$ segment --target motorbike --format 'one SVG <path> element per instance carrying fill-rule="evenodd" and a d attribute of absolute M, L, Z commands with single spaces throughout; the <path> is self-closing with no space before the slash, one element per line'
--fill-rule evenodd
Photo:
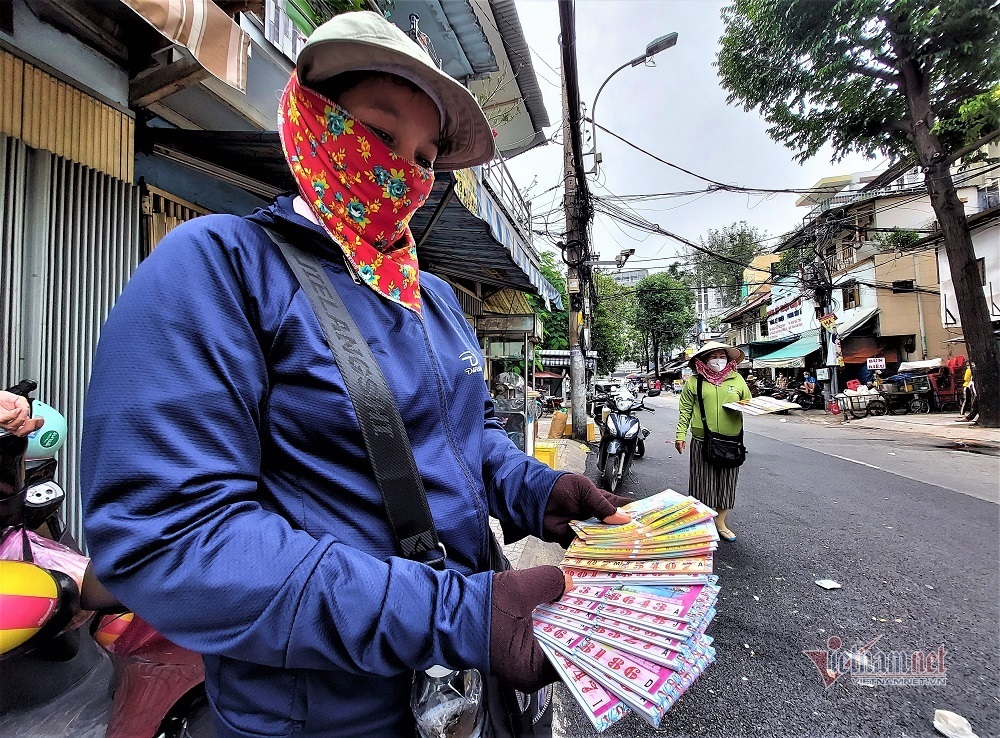
<path fill-rule="evenodd" d="M 818 409 L 826 409 L 823 393 L 817 392 L 810 394 L 800 389 L 791 391 L 788 397 L 788 401 L 798 404 L 803 410 Z"/>
<path fill-rule="evenodd" d="M 545 395 L 542 405 L 542 415 L 551 414 L 562 409 L 563 407 L 563 398 L 556 395 Z"/>
<path fill-rule="evenodd" d="M 601 481 L 604 488 L 613 493 L 617 491 L 629 469 L 634 458 L 641 458 L 645 452 L 645 440 L 649 434 L 648 429 L 642 428 L 634 413 L 639 410 L 655 412 L 652 408 L 645 407 L 642 398 L 638 398 L 625 388 L 609 396 L 606 402 L 598 453 L 597 466 L 601 474 Z"/>
<path fill-rule="evenodd" d="M 118 602 L 96 581 L 86 556 L 64 526 L 60 514 L 66 493 L 55 480 L 57 464 L 54 456 L 66 438 L 66 421 L 56 410 L 30 397 L 37 386 L 33 381 L 23 381 L 8 390 L 29 400 L 33 416 L 42 415 L 46 423 L 25 439 L 0 428 L 0 611 L 5 612 L 0 628 L 0 736 L 42 738 L 70 735 L 81 738 L 205 738 L 215 733 L 204 690 L 204 668 L 199 655 L 172 644 Z"/>

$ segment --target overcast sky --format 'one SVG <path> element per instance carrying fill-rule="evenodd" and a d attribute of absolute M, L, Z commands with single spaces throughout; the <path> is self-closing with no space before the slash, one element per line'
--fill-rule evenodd
<path fill-rule="evenodd" d="M 578 61 L 582 99 L 589 112 L 599 85 L 616 67 L 641 54 L 651 40 L 675 30 L 679 35 L 677 45 L 655 56 L 655 67 L 628 67 L 617 74 L 603 90 L 597 108 L 596 122 L 664 159 L 721 182 L 767 188 L 810 187 L 821 177 L 884 168 L 886 163 L 853 156 L 833 165 L 827 150 L 802 165 L 793 162 L 792 152 L 769 138 L 761 115 L 728 105 L 713 65 L 723 30 L 720 11 L 726 3 L 713 0 L 579 0 L 576 4 Z M 667 199 L 634 205 L 644 217 L 671 231 L 696 241 L 709 230 L 743 220 L 775 237 L 799 225 L 808 208 L 795 208 L 796 195 L 780 194 L 761 196 L 723 192 Z M 695 190 L 706 184 L 667 167 L 598 130 L 598 147 L 604 158 L 600 178 L 590 184 L 593 193 L 617 195 Z M 561 118 L 560 64 L 558 7 L 555 0 L 517 0 L 517 7 L 550 118 L 555 125 Z M 645 236 L 598 215 L 593 226 L 593 243 L 604 259 L 612 259 L 623 248 L 637 249 L 629 265 L 660 269 L 671 262 L 662 258 L 679 254 L 683 247 L 658 235 Z M 560 143 L 550 143 L 512 159 L 509 167 L 523 190 L 538 176 L 530 194 L 536 214 L 561 206 L 562 188 L 536 197 L 560 181 L 563 151 Z M 583 149 L 590 150 L 588 125 Z M 585 157 L 588 170 L 594 158 Z"/>

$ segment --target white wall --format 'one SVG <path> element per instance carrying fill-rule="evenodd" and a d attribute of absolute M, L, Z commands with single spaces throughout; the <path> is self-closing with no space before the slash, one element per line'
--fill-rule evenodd
<path fill-rule="evenodd" d="M 972 238 L 977 258 L 985 258 L 986 268 L 986 284 L 983 289 L 993 322 L 1000 320 L 1000 222 L 994 221 L 988 225 L 973 232 Z M 941 306 L 941 320 L 945 328 L 961 328 L 961 323 L 954 286 L 951 276 L 950 267 L 943 244 L 939 244 L 938 253 L 938 263 L 940 278 Z"/>

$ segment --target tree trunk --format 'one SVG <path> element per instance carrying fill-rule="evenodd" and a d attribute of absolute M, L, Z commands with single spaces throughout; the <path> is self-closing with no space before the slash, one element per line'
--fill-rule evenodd
<path fill-rule="evenodd" d="M 953 283 L 964 336 L 970 360 L 975 365 L 974 376 L 977 389 L 981 427 L 1000 428 L 1000 358 L 969 228 L 963 203 L 959 200 L 948 163 L 948 158 L 939 139 L 931 131 L 934 121 L 929 94 L 929 76 L 911 60 L 901 65 L 907 102 L 913 124 L 913 139 L 919 162 L 924 167 L 925 179 L 932 206 L 941 230 Z"/>

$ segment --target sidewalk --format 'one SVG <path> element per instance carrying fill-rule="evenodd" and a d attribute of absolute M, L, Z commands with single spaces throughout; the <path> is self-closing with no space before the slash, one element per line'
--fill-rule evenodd
<path fill-rule="evenodd" d="M 966 421 L 956 422 L 956 418 L 962 418 L 956 413 L 939 413 L 891 415 L 844 420 L 844 416 L 839 416 L 811 411 L 793 411 L 792 417 L 810 422 L 890 431 L 899 434 L 917 434 L 944 439 L 966 445 L 980 445 L 1000 448 L 1000 429 L 993 429 L 977 427 Z"/>
<path fill-rule="evenodd" d="M 557 564 L 563 559 L 564 551 L 558 544 L 545 542 L 533 537 L 529 537 L 505 546 L 503 551 L 515 568 L 525 568 L 545 564 Z M 536 441 L 541 440 L 555 444 L 557 449 L 556 469 L 584 474 L 586 467 L 586 458 L 590 448 L 585 444 L 568 438 L 554 439 L 547 438 L 552 417 L 545 417 L 536 420 Z M 490 524 L 499 541 L 503 544 L 503 537 L 499 522 L 491 517 Z"/>

